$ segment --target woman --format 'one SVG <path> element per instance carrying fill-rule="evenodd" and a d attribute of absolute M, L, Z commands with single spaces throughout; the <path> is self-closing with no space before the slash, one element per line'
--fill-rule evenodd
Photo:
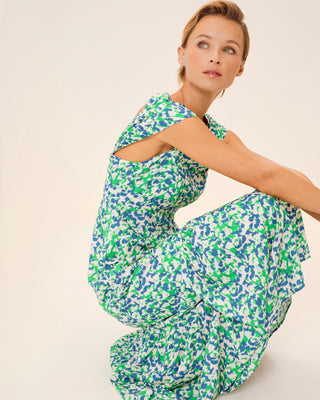
<path fill-rule="evenodd" d="M 104 310 L 125 324 L 139 329 L 122 337 L 111 346 L 110 354 L 113 373 L 111 380 L 124 399 L 193 399 L 210 400 L 218 395 L 232 391 L 247 379 L 257 367 L 270 337 L 281 325 L 290 306 L 293 294 L 305 286 L 300 263 L 310 257 L 300 208 L 320 221 L 320 190 L 302 173 L 284 167 L 249 150 L 235 134 L 216 121 L 207 111 L 214 99 L 242 74 L 249 47 L 249 38 L 242 12 L 236 4 L 228 1 L 215 1 L 202 6 L 189 21 L 184 31 L 182 44 L 178 49 L 182 87 L 172 95 L 163 91 L 152 96 L 119 137 L 110 156 L 102 200 L 95 223 L 89 263 L 89 282 Z M 191 220 L 179 229 L 174 220 L 174 212 L 199 198 L 204 189 L 209 168 L 254 188 L 252 192 Z"/>

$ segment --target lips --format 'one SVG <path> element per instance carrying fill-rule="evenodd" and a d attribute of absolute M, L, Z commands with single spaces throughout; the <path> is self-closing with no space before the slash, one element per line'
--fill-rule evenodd
<path fill-rule="evenodd" d="M 208 70 L 203 72 L 209 74 L 214 74 L 218 76 L 222 76 L 220 75 L 222 74 L 215 70 Z"/>

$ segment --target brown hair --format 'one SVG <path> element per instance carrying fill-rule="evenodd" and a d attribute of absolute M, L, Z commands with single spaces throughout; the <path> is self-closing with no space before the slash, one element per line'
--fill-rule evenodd
<path fill-rule="evenodd" d="M 186 25 L 183 31 L 181 48 L 186 48 L 188 39 L 193 30 L 202 17 L 209 15 L 220 15 L 230 20 L 237 22 L 240 26 L 243 32 L 244 43 L 244 47 L 242 56 L 242 60 L 246 60 L 249 52 L 250 40 L 246 23 L 243 22 L 244 18 L 244 14 L 238 6 L 238 5 L 233 2 L 229 1 L 212 1 L 202 6 L 191 18 Z M 178 73 L 178 83 L 183 84 L 185 80 L 185 66 L 180 66 Z M 222 97 L 225 91 L 224 88 L 220 97 Z"/>

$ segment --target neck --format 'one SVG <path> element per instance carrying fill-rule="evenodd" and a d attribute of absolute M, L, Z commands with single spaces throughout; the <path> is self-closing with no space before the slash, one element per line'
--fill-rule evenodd
<path fill-rule="evenodd" d="M 207 119 L 206 119 L 205 115 L 213 100 L 217 97 L 221 90 L 215 92 L 215 93 L 208 96 L 208 92 L 201 92 L 192 88 L 186 87 L 184 84 L 178 91 L 174 93 L 171 97 L 174 101 L 182 103 L 189 109 L 195 113 L 202 121 L 208 125 Z"/>

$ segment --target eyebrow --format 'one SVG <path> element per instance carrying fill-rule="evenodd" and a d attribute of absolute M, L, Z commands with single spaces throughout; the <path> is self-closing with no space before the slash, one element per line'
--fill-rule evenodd
<path fill-rule="evenodd" d="M 210 39 L 212 39 L 212 37 L 208 35 L 204 34 L 202 34 L 198 35 L 195 39 L 197 39 L 199 37 L 204 36 Z M 240 49 L 240 46 L 236 41 L 232 40 L 227 40 L 227 42 L 230 42 L 236 44 Z"/>

